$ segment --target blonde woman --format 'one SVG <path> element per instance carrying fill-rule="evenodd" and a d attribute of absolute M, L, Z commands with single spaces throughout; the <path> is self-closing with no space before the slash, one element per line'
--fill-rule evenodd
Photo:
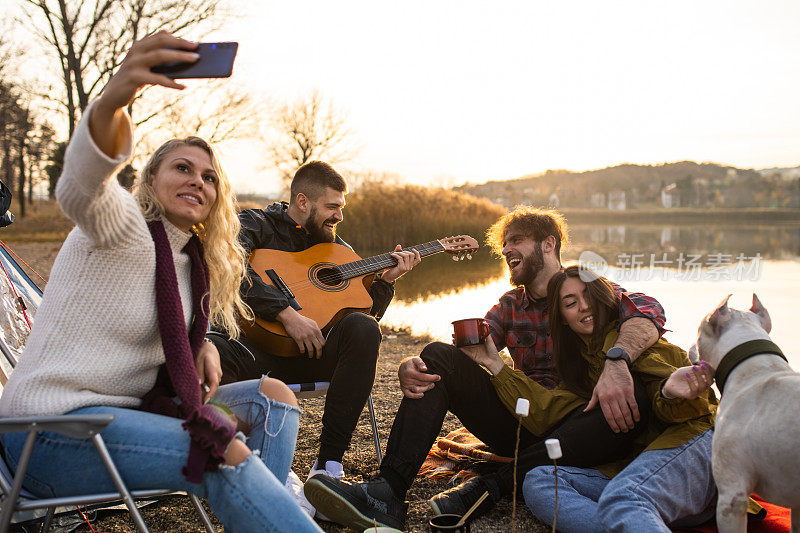
<path fill-rule="evenodd" d="M 203 339 L 209 322 L 237 333 L 236 314 L 250 316 L 237 291 L 244 274 L 244 255 L 236 237 L 239 229 L 231 187 L 210 145 L 195 137 L 170 141 L 156 150 L 130 195 L 115 180 L 116 170 L 131 157 L 132 129 L 125 107 L 145 84 L 182 89 L 175 81 L 150 71 L 151 66 L 170 61 L 196 61 L 195 44 L 161 32 L 136 42 L 99 99 L 89 106 L 69 145 L 56 195 L 63 210 L 77 225 L 67 238 L 57 258 L 25 351 L 0 400 L 0 416 L 111 413 L 116 419 L 101 433 L 129 489 L 182 489 L 206 498 L 228 531 L 320 531 L 284 488 L 296 441 L 299 411 L 293 395 L 283 383 L 267 378 L 218 387 L 222 373 L 215 347 Z M 24 487 L 43 498 L 115 490 L 91 443 L 43 431 L 38 436 Z M 25 435 L 6 434 L 3 444 L 12 468 L 18 461 Z M 237 425 L 249 433 L 246 439 L 236 435 Z"/>

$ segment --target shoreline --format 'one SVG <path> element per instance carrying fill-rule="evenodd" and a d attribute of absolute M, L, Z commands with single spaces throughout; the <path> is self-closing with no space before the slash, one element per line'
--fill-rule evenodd
<path fill-rule="evenodd" d="M 694 224 L 699 222 L 708 223 L 724 224 L 741 223 L 743 219 L 749 222 L 777 223 L 800 223 L 800 209 L 742 208 L 733 209 L 713 208 L 708 209 L 696 208 L 641 208 L 621 210 L 575 208 L 555 208 L 566 217 L 570 224 L 606 223 L 620 225 L 627 223 L 643 223 L 659 225 L 665 224 L 669 225 Z"/>

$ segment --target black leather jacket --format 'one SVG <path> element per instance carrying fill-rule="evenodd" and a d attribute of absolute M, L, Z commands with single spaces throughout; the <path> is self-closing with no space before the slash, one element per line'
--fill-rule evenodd
<path fill-rule="evenodd" d="M 276 202 L 264 209 L 253 209 L 242 211 L 239 216 L 242 227 L 239 236 L 240 241 L 249 254 L 253 249 L 265 248 L 291 252 L 302 251 L 318 243 L 287 214 L 288 203 L 284 202 Z M 274 286 L 265 284 L 248 264 L 248 277 L 252 283 L 248 289 L 246 281 L 242 287 L 243 297 L 256 315 L 267 320 L 275 321 L 278 313 L 289 306 L 288 299 Z M 376 277 L 368 291 L 373 300 L 373 305 L 370 313 L 378 320 L 382 317 L 394 295 L 394 286 Z M 337 235 L 335 242 L 345 246 L 351 247 Z"/>

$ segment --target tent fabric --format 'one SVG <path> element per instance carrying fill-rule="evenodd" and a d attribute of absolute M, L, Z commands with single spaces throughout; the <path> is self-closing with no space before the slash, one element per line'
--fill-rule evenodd
<path fill-rule="evenodd" d="M 4 246 L 0 246 L 0 309 L 0 349 L 5 357 L 0 357 L 0 385 L 4 385 L 7 377 L 18 359 L 27 340 L 36 311 L 42 300 L 42 291 L 31 279 Z M 24 313 L 21 305 L 25 306 Z"/>
<path fill-rule="evenodd" d="M 0 182 L 0 227 L 4 227 L 10 225 L 14 219 L 14 215 L 7 211 L 10 207 L 12 198 L 12 193 L 4 183 Z"/>

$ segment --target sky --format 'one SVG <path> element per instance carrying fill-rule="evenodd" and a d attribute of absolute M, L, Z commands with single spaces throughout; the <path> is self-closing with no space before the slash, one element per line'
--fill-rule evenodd
<path fill-rule="evenodd" d="M 623 163 L 655 164 L 681 160 L 711 161 L 747 168 L 800 165 L 800 107 L 797 96 L 800 85 L 800 3 L 793 0 L 755 1 L 492 1 L 260 1 L 234 0 L 237 15 L 207 39 L 240 41 L 233 79 L 261 98 L 291 100 L 316 88 L 344 111 L 362 149 L 350 167 L 396 173 L 411 183 L 455 184 L 514 178 L 553 169 L 585 170 Z M 264 191 L 277 186 L 262 148 L 250 141 L 222 147 L 223 159 L 237 190 Z"/>

